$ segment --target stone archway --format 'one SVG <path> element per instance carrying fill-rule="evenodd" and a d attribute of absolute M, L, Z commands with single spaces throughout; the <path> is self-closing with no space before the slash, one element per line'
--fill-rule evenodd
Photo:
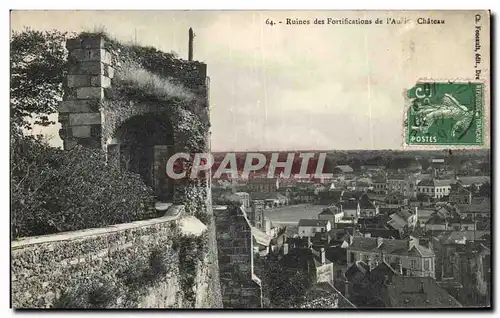
<path fill-rule="evenodd" d="M 108 153 L 108 160 L 113 162 L 121 168 L 139 174 L 145 183 L 153 188 L 158 199 L 162 201 L 171 201 L 174 193 L 174 185 L 171 179 L 167 178 L 165 166 L 167 161 L 174 151 L 174 131 L 168 114 L 162 113 L 146 113 L 146 114 L 134 116 L 122 123 L 115 131 L 107 147 Z"/>

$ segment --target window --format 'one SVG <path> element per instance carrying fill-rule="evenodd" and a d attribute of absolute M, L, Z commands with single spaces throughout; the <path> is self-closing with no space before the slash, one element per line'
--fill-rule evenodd
<path fill-rule="evenodd" d="M 312 233 L 316 233 L 316 228 L 312 228 Z"/>
<path fill-rule="evenodd" d="M 410 260 L 410 268 L 412 269 L 416 269 L 417 267 L 417 261 L 415 260 Z"/>
<path fill-rule="evenodd" d="M 429 269 L 430 271 L 430 261 L 429 259 L 425 259 L 424 262 L 424 270 L 428 271 Z"/>

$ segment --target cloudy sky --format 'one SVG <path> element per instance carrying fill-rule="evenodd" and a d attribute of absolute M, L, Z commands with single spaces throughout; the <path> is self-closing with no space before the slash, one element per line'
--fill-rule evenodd
<path fill-rule="evenodd" d="M 455 79 L 472 77 L 474 73 L 474 13 L 460 12 L 433 13 L 427 12 L 345 12 L 205 11 L 14 11 L 11 16 L 12 30 L 19 30 L 26 26 L 36 29 L 55 29 L 79 32 L 104 27 L 110 35 L 124 41 L 133 41 L 169 52 L 174 51 L 187 59 L 188 28 L 192 27 L 195 32 L 194 58 L 207 63 L 211 84 L 212 150 L 217 151 L 281 150 L 380 149 L 400 149 L 402 145 L 403 114 L 405 105 L 403 92 L 421 78 Z M 385 19 L 392 17 L 408 18 L 410 22 L 404 25 L 266 25 L 266 19 L 285 22 L 286 18 L 322 19 L 335 18 Z M 445 20 L 445 25 L 422 25 L 415 23 L 419 17 Z M 61 145 L 56 126 L 47 131 L 54 136 L 52 143 Z M 482 34 L 485 53 L 488 47 L 486 29 Z M 483 66 L 488 66 L 488 56 L 483 56 Z M 486 69 L 482 76 L 487 79 L 488 73 Z"/>

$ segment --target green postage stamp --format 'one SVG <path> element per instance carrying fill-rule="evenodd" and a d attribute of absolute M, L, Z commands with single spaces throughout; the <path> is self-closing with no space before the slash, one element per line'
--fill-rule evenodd
<path fill-rule="evenodd" d="M 418 83 L 406 92 L 406 97 L 409 102 L 405 123 L 405 145 L 435 146 L 483 146 L 485 139 L 484 82 L 468 82 L 424 81 Z"/>

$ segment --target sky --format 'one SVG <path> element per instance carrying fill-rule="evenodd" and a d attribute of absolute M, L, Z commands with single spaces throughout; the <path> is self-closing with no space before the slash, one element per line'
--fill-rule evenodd
<path fill-rule="evenodd" d="M 474 14 L 465 12 L 372 12 L 354 11 L 349 12 L 329 11 L 308 12 L 252 11 L 13 11 L 11 15 L 11 30 L 20 30 L 24 27 L 43 30 L 53 29 L 78 32 L 105 28 L 108 33 L 117 39 L 155 47 L 166 52 L 174 51 L 186 60 L 188 53 L 188 29 L 192 27 L 196 35 L 194 45 L 194 59 L 207 63 L 210 80 L 210 95 L 213 151 L 376 149 L 401 149 L 403 144 L 404 111 L 406 106 L 403 90 L 411 88 L 419 78 L 447 79 L 474 78 Z M 332 18 L 368 19 L 407 18 L 409 22 L 403 25 L 285 25 L 286 18 L 309 19 L 312 24 L 315 18 L 323 19 Z M 58 136 L 58 126 L 43 130 L 55 145 L 63 144 Z M 420 17 L 445 20 L 445 25 L 423 25 L 416 22 Z M 484 52 L 489 50 L 489 34 L 485 29 L 481 34 Z M 482 76 L 487 80 L 489 73 L 489 56 L 483 56 L 482 65 L 486 68 Z M 267 19 L 284 22 L 272 26 L 266 23 Z"/>

